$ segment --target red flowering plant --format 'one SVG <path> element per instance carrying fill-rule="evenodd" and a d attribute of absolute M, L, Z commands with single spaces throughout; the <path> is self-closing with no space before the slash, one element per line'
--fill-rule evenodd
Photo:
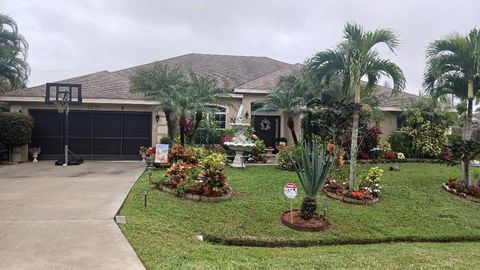
<path fill-rule="evenodd" d="M 229 142 L 233 141 L 232 140 L 232 136 L 230 134 L 226 134 L 222 136 L 221 139 L 222 143 Z"/>
<path fill-rule="evenodd" d="M 332 178 L 326 180 L 324 185 L 324 189 L 330 192 L 338 194 L 344 194 L 348 192 L 348 183 L 344 181 L 337 181 L 336 179 Z"/>
<path fill-rule="evenodd" d="M 156 147 L 154 146 L 152 147 L 148 147 L 146 151 L 146 154 L 149 156 L 154 156 L 156 151 Z"/>
<path fill-rule="evenodd" d="M 393 151 L 387 151 L 385 154 L 385 158 L 388 159 L 392 159 L 396 158 L 396 153 Z"/>
<path fill-rule="evenodd" d="M 447 182 L 448 187 L 453 189 L 457 188 L 456 187 L 457 178 L 451 177 L 450 177 Z"/>
<path fill-rule="evenodd" d="M 369 159 L 369 154 L 366 152 L 360 152 L 359 154 L 359 158 L 362 159 Z"/>

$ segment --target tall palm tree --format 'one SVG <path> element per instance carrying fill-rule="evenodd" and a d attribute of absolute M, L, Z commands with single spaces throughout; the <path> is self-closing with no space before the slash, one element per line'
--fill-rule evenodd
<path fill-rule="evenodd" d="M 185 76 L 180 67 L 167 68 L 169 67 L 160 63 L 155 63 L 153 68 L 149 70 L 140 70 L 131 79 L 131 92 L 140 94 L 147 98 L 157 101 L 159 105 L 155 108 L 164 112 L 167 124 L 168 137 L 173 140 L 176 126 L 176 122 L 174 116 L 176 109 L 175 104 L 173 101 L 172 97 L 176 91 L 185 85 Z"/>
<path fill-rule="evenodd" d="M 308 97 L 309 88 L 305 76 L 301 73 L 281 77 L 280 81 L 276 89 L 275 89 L 267 95 L 268 100 L 264 104 L 260 110 L 263 111 L 276 111 L 285 114 L 287 118 L 287 125 L 290 130 L 295 145 L 298 145 L 298 139 L 295 130 L 295 126 L 294 117 L 300 113 L 304 109 L 306 102 L 305 102 Z"/>
<path fill-rule="evenodd" d="M 30 71 L 30 67 L 26 61 L 28 49 L 28 44 L 23 36 L 18 31 L 17 23 L 10 17 L 4 14 L 0 14 L 0 94 L 4 92 L 13 90 L 25 87 Z"/>
<path fill-rule="evenodd" d="M 361 91 L 360 82 L 363 77 L 367 78 L 366 90 L 369 91 L 374 88 L 380 77 L 385 76 L 390 77 L 394 83 L 393 92 L 399 92 L 403 90 L 405 86 L 405 79 L 402 71 L 396 64 L 386 59 L 381 59 L 380 55 L 376 49 L 376 45 L 383 44 L 393 53 L 399 42 L 396 35 L 390 29 L 378 29 L 374 31 L 366 31 L 360 26 L 356 24 L 347 23 L 344 29 L 344 39 L 336 48 L 320 52 L 315 55 L 308 61 L 307 65 L 312 75 L 317 83 L 327 83 L 336 76 L 340 76 L 342 81 L 342 88 L 345 94 L 350 96 L 353 94 L 356 107 L 353 115 L 352 134 L 350 156 L 350 167 L 349 182 L 350 192 L 355 187 L 356 167 L 356 162 L 358 151 L 358 145 L 359 113 L 361 105 Z"/>
<path fill-rule="evenodd" d="M 427 50 L 427 68 L 424 75 L 424 85 L 428 93 L 434 96 L 440 96 L 444 94 L 452 94 L 466 102 L 467 100 L 467 111 L 464 122 L 464 129 L 462 135 L 462 139 L 466 141 L 471 139 L 471 132 L 473 108 L 473 101 L 476 96 L 480 96 L 480 89 L 479 85 L 480 75 L 480 30 L 475 28 L 470 31 L 468 35 L 463 36 L 457 33 L 452 34 L 443 39 L 433 41 L 429 46 Z M 469 168 L 469 161 L 465 159 L 462 163 L 462 179 L 466 185 L 470 185 Z"/>

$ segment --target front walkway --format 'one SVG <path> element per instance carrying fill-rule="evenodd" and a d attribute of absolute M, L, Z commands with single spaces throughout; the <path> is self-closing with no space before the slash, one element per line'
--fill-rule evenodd
<path fill-rule="evenodd" d="M 133 269 L 145 269 L 113 219 L 132 186 L 144 170 L 144 164 L 140 162 L 87 162 L 79 166 L 54 166 L 52 161 L 35 163 L 30 163 L 11 166 L 0 166 L 0 269 Z"/>

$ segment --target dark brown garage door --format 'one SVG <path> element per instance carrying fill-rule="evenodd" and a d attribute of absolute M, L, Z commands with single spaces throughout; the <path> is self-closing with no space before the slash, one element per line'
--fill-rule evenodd
<path fill-rule="evenodd" d="M 87 160 L 132 160 L 139 159 L 138 151 L 140 146 L 149 146 L 151 143 L 151 113 L 147 112 L 119 112 L 97 111 L 70 111 L 69 140 L 69 146 L 72 151 Z M 57 110 L 30 110 L 30 114 L 34 119 L 34 128 L 32 138 L 32 146 L 41 146 L 42 150 L 40 155 L 40 159 L 57 159 L 62 154 L 63 142 L 63 114 L 58 114 Z"/>

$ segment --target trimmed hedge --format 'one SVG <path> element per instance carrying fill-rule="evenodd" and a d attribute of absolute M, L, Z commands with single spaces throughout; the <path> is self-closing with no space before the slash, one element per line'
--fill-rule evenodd
<path fill-rule="evenodd" d="M 278 247 L 301 247 L 322 246 L 345 245 L 362 245 L 371 244 L 394 243 L 439 243 L 462 242 L 480 242 L 480 236 L 453 236 L 433 237 L 411 236 L 402 236 L 379 238 L 374 239 L 370 238 L 339 239 L 335 240 L 264 240 L 249 238 L 227 238 L 211 235 L 204 235 L 204 241 L 216 244 L 234 246 L 261 247 L 277 248 Z"/>
<path fill-rule="evenodd" d="M 0 112 L 0 150 L 2 147 L 18 146 L 30 143 L 31 139 L 32 132 L 34 125 L 33 119 L 28 115 L 22 113 L 14 112 Z"/>

